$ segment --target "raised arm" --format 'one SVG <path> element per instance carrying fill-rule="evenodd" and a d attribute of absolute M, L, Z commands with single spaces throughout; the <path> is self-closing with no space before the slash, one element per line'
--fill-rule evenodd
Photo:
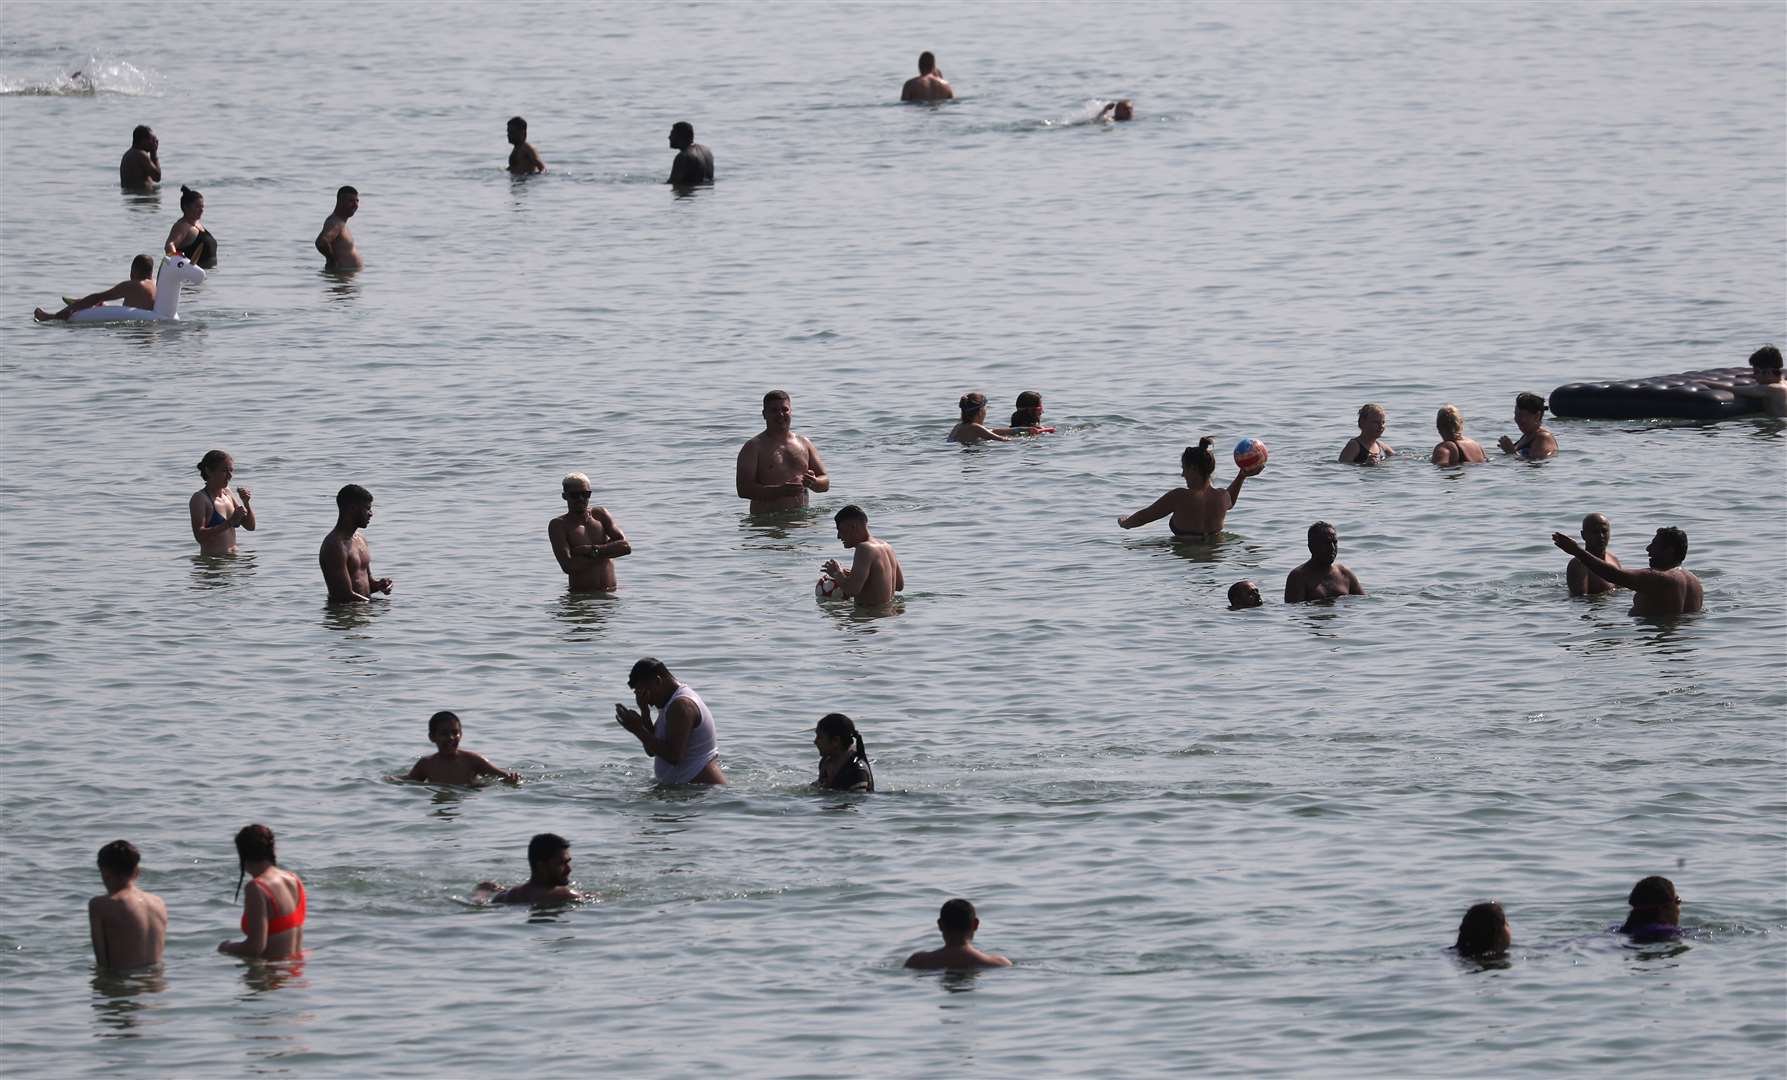
<path fill-rule="evenodd" d="M 1673 587 L 1672 583 L 1659 579 L 1657 575 L 1629 571 L 1590 553 L 1568 535 L 1554 532 L 1552 540 L 1557 547 L 1578 559 L 1597 576 L 1610 583 L 1636 591 L 1650 592 Z"/>
<path fill-rule="evenodd" d="M 1238 473 L 1227 489 L 1228 505 L 1231 509 L 1237 501 L 1243 484 L 1246 478 L 1258 474 L 1263 468 L 1263 463 L 1250 469 L 1243 470 Z"/>
<path fill-rule="evenodd" d="M 1164 494 L 1152 504 L 1146 508 L 1133 514 L 1119 518 L 1120 528 L 1131 529 L 1148 524 L 1170 514 L 1175 508 L 1176 497 L 1180 489 L 1175 489 Z"/>
<path fill-rule="evenodd" d="M 251 503 L 252 493 L 247 487 L 238 487 L 236 491 L 241 515 L 241 526 L 249 531 L 254 531 L 256 527 L 256 518 Z"/>

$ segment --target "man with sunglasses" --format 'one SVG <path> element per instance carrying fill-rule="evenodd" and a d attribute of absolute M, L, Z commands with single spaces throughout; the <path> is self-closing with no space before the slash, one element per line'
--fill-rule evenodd
<path fill-rule="evenodd" d="M 630 545 L 605 508 L 590 506 L 592 487 L 587 475 L 574 471 L 564 478 L 562 485 L 567 512 L 549 522 L 549 537 L 559 565 L 568 576 L 570 591 L 575 593 L 611 591 L 618 587 L 612 560 L 631 554 Z"/>

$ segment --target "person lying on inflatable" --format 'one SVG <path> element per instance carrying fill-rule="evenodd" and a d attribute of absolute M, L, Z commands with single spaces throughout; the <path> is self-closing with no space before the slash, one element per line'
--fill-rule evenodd
<path fill-rule="evenodd" d="M 149 255 L 137 255 L 131 264 L 130 279 L 119 283 L 107 290 L 91 294 L 70 302 L 59 311 L 52 314 L 41 308 L 34 309 L 34 320 L 39 321 L 58 320 L 67 321 L 73 313 L 97 306 L 112 300 L 122 300 L 122 306 L 153 312 L 156 301 L 156 284 L 151 279 L 154 273 L 154 262 Z"/>
<path fill-rule="evenodd" d="M 163 259 L 158 269 L 153 269 L 151 257 L 143 255 L 132 262 L 132 280 L 121 283 L 109 290 L 77 299 L 64 296 L 66 308 L 52 315 L 38 308 L 33 315 L 38 321 L 59 320 L 75 323 L 104 323 L 128 321 L 177 321 L 181 285 L 203 283 L 207 274 L 188 257 L 172 256 Z M 121 304 L 104 304 L 111 299 L 123 300 Z M 152 271 L 155 276 L 153 284 L 146 279 Z"/>

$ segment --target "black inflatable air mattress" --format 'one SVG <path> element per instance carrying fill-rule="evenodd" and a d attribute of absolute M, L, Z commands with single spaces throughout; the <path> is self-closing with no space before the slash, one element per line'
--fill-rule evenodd
<path fill-rule="evenodd" d="M 1574 418 L 1623 419 L 1668 418 L 1717 420 L 1754 411 L 1760 403 L 1734 395 L 1730 388 L 1736 384 L 1755 385 L 1752 370 L 1746 367 L 1707 370 L 1655 376 L 1630 381 L 1580 382 L 1559 386 L 1550 394 L 1550 409 L 1556 416 Z"/>

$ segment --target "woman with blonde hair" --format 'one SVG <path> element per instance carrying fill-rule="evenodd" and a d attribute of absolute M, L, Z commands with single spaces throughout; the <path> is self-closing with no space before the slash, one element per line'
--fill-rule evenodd
<path fill-rule="evenodd" d="M 1483 448 L 1475 441 L 1463 435 L 1464 423 L 1461 414 L 1455 405 L 1446 404 L 1437 412 L 1436 427 L 1442 441 L 1434 447 L 1431 459 L 1433 463 L 1443 465 L 1454 465 L 1466 463 L 1481 463 L 1487 460 Z"/>

